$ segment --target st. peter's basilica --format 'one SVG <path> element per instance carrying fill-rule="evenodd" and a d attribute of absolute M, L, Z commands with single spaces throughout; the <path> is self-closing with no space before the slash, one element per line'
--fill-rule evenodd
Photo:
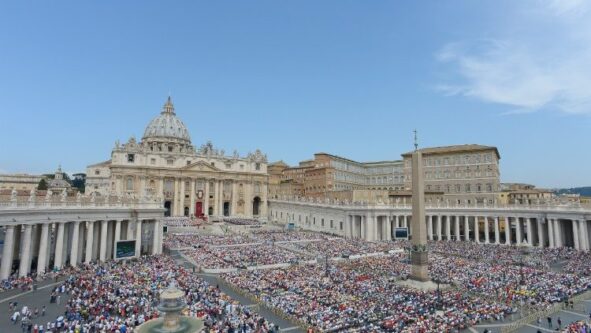
<path fill-rule="evenodd" d="M 259 149 L 242 157 L 236 150 L 229 156 L 222 150 L 215 148 L 210 141 L 196 149 L 192 144 L 188 129 L 176 114 L 170 96 L 164 105 L 160 114 L 149 123 L 140 142 L 133 137 L 123 144 L 116 142 L 110 160 L 88 166 L 86 188 L 88 193 L 94 192 L 98 195 L 112 194 L 126 196 L 153 196 L 161 198 L 167 215 L 172 216 L 220 216 L 267 217 L 267 157 Z"/>

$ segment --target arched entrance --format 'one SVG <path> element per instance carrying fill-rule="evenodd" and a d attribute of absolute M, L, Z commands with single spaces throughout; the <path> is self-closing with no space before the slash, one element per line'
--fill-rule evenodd
<path fill-rule="evenodd" d="M 208 214 L 209 216 L 213 215 L 213 207 L 210 206 L 208 209 Z"/>
<path fill-rule="evenodd" d="M 189 216 L 189 207 L 184 207 L 184 216 Z"/>
<path fill-rule="evenodd" d="M 259 211 L 261 199 L 258 196 L 253 199 L 253 214 L 254 216 L 258 216 L 259 215 Z"/>
<path fill-rule="evenodd" d="M 171 216 L 171 201 L 165 201 L 164 206 L 165 209 L 164 216 L 167 217 Z"/>

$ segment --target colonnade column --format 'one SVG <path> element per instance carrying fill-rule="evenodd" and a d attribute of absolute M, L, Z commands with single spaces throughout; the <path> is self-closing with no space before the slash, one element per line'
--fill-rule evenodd
<path fill-rule="evenodd" d="M 555 247 L 561 247 L 563 246 L 562 241 L 562 234 L 560 228 L 560 224 L 559 219 L 553 219 L 554 234 L 555 240 Z"/>
<path fill-rule="evenodd" d="M 516 244 L 519 245 L 521 244 L 523 239 L 522 234 L 521 225 L 519 217 L 515 217 L 516 231 Z"/>
<path fill-rule="evenodd" d="M 485 243 L 488 244 L 489 244 L 490 240 L 489 237 L 489 223 L 488 219 L 489 219 L 486 215 L 484 218 L 484 223 L 485 239 Z"/>
<path fill-rule="evenodd" d="M 12 266 L 14 250 L 14 226 L 10 225 L 5 227 L 5 234 L 4 243 L 1 261 L 0 265 L 0 279 L 3 280 L 9 277 L 12 270 Z"/>
<path fill-rule="evenodd" d="M 533 238 L 532 225 L 531 218 L 529 217 L 527 218 L 526 219 L 527 238 L 527 243 L 529 246 L 533 246 Z"/>
<path fill-rule="evenodd" d="M 511 224 L 508 216 L 505 217 L 505 230 L 506 242 L 504 242 L 508 245 L 511 245 Z"/>
<path fill-rule="evenodd" d="M 574 248 L 577 250 L 581 249 L 580 248 L 580 246 L 579 237 L 580 237 L 578 227 L 578 221 L 576 220 L 572 220 L 572 228 L 574 244 Z"/>
<path fill-rule="evenodd" d="M 90 263 L 92 260 L 94 236 L 94 221 L 87 221 L 86 224 L 86 240 L 85 259 L 85 263 Z"/>
<path fill-rule="evenodd" d="M 536 218 L 537 231 L 538 237 L 538 247 L 542 247 L 543 248 L 545 244 L 543 232 L 543 228 L 542 219 L 538 217 L 539 218 Z"/>
<path fill-rule="evenodd" d="M 74 266 L 73 267 L 77 266 L 78 256 L 79 234 L 79 227 L 80 221 L 75 221 L 77 222 L 73 222 L 72 240 L 71 249 L 70 262 L 70 266 Z"/>
<path fill-rule="evenodd" d="M 142 221 L 138 219 L 136 221 L 136 230 L 135 241 L 136 239 L 135 248 L 135 252 L 137 257 L 140 257 L 141 255 L 141 250 L 142 230 Z"/>
<path fill-rule="evenodd" d="M 100 237 L 99 261 L 103 262 L 106 260 L 107 244 L 107 233 L 108 221 L 106 220 L 102 220 L 101 222 Z"/>
<path fill-rule="evenodd" d="M 474 219 L 474 223 L 475 239 L 476 243 L 480 243 L 479 234 L 479 225 L 478 216 L 475 216 Z"/>
<path fill-rule="evenodd" d="M 54 265 L 57 269 L 61 269 L 63 262 L 63 255 L 64 235 L 64 231 L 65 223 L 63 222 L 58 222 L 57 224 L 56 222 L 57 230 L 56 243 L 55 250 Z"/>
<path fill-rule="evenodd" d="M 152 255 L 159 254 L 159 252 L 158 248 L 159 246 L 159 237 L 161 230 L 159 227 L 159 221 L 155 219 L 154 224 L 153 240 L 152 249 Z"/>
<path fill-rule="evenodd" d="M 464 225 L 465 241 L 469 241 L 470 240 L 469 237 L 470 230 L 469 225 L 469 221 L 468 216 L 464 216 Z"/>
<path fill-rule="evenodd" d="M 547 219 L 548 236 L 549 242 L 549 246 L 550 248 L 554 248 L 555 247 L 554 236 L 554 232 L 553 219 Z"/>
<path fill-rule="evenodd" d="M 428 234 L 429 240 L 433 241 L 433 217 L 434 216 L 430 215 L 428 217 Z"/>
<path fill-rule="evenodd" d="M 446 218 L 446 240 L 449 241 L 451 240 L 451 216 L 447 215 Z"/>
<path fill-rule="evenodd" d="M 31 243 L 32 229 L 32 225 L 25 225 L 24 228 L 25 228 L 24 235 L 24 239 L 22 245 L 22 249 L 19 268 L 19 272 L 18 273 L 19 277 L 27 276 L 29 272 L 30 266 Z"/>
<path fill-rule="evenodd" d="M 500 242 L 500 234 L 499 225 L 499 221 L 498 217 L 495 217 L 494 219 L 495 237 L 495 244 L 499 244 Z"/>
<path fill-rule="evenodd" d="M 41 235 L 38 255 L 37 266 L 37 275 L 45 273 L 46 268 L 47 264 L 47 252 L 49 232 L 49 224 L 45 223 L 41 225 Z"/>
<path fill-rule="evenodd" d="M 457 216 L 454 216 L 455 226 L 455 235 L 456 241 L 460 241 L 461 240 L 460 227 L 459 216 L 455 215 Z"/>
<path fill-rule="evenodd" d="M 386 240 L 392 240 L 391 222 L 391 218 L 388 214 L 388 216 L 386 216 L 386 224 L 385 228 L 386 230 Z"/>
<path fill-rule="evenodd" d="M 579 227 L 581 238 L 582 249 L 586 251 L 590 250 L 589 249 L 589 242 L 587 224 L 587 222 L 584 217 L 580 222 L 580 227 Z"/>
<path fill-rule="evenodd" d="M 116 248 L 117 240 L 118 242 L 121 238 L 121 221 L 119 220 L 118 219 L 115 223 L 115 227 L 113 243 L 113 259 L 117 258 L 116 257 Z"/>
<path fill-rule="evenodd" d="M 440 241 L 442 240 L 442 217 L 443 216 L 439 215 L 437 217 L 437 240 Z"/>

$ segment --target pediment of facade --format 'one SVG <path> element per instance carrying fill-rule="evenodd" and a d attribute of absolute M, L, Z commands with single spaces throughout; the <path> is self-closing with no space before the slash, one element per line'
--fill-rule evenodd
<path fill-rule="evenodd" d="M 203 161 L 198 161 L 183 167 L 181 170 L 186 171 L 202 171 L 217 172 L 221 171 L 221 170 Z"/>

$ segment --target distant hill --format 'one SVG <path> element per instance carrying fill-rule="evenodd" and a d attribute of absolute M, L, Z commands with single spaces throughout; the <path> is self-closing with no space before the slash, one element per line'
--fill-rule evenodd
<path fill-rule="evenodd" d="M 586 196 L 591 197 L 591 186 L 586 186 L 588 187 L 580 187 L 565 189 L 559 189 L 554 192 L 557 194 L 579 194 L 582 196 Z"/>

